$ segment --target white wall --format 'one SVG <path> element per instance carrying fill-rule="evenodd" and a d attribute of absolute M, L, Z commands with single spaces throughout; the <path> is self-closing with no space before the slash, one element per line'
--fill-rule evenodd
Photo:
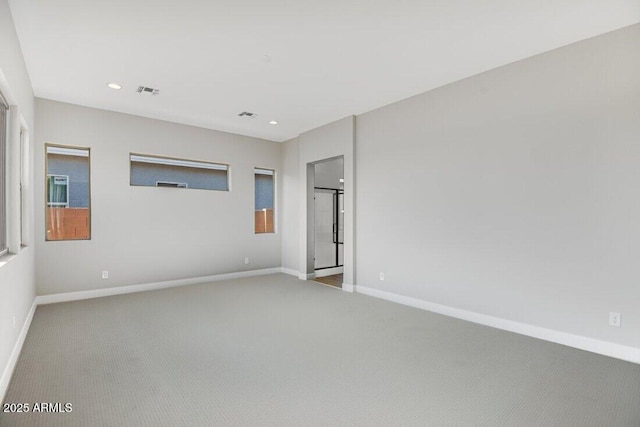
<path fill-rule="evenodd" d="M 637 266 L 640 247 L 640 24 L 539 55 L 358 116 L 357 123 L 357 284 L 469 311 L 640 348 L 640 274 Z M 608 312 L 622 312 L 622 328 L 608 327 Z M 385 272 L 385 281 L 379 281 L 379 272 Z"/>
<path fill-rule="evenodd" d="M 282 185 L 282 196 L 283 200 L 280 211 L 280 228 L 282 243 L 282 267 L 297 275 L 299 272 L 299 236 L 300 232 L 299 227 L 300 220 L 299 209 L 300 204 L 299 199 L 299 141 L 297 137 L 281 144 L 282 170 L 280 174 Z"/>
<path fill-rule="evenodd" d="M 281 164 L 279 144 L 258 139 L 40 99 L 36 99 L 36 114 L 38 130 L 36 137 L 36 200 L 44 200 L 44 143 L 91 147 L 91 202 L 92 236 L 90 241 L 44 242 L 45 223 L 43 206 L 36 208 L 37 270 L 37 289 L 39 295 L 139 284 L 281 266 L 280 234 L 254 234 L 254 167 L 274 169 L 279 174 Z M 129 152 L 225 163 L 230 164 L 231 188 L 229 192 L 129 186 Z M 101 280 L 101 270 L 109 270 L 110 279 Z M 250 265 L 243 264 L 245 256 L 250 258 Z"/>
<path fill-rule="evenodd" d="M 9 364 L 10 357 L 35 296 L 34 245 L 20 249 L 14 247 L 15 254 L 0 258 L 0 401 L 10 373 L 6 368 Z M 20 47 L 15 31 L 7 0 L 0 0 L 0 89 L 11 105 L 17 106 L 18 114 L 22 116 L 29 131 L 33 132 L 33 93 Z M 11 190 L 12 194 L 16 194 L 16 179 L 20 175 L 16 166 L 13 162 L 9 168 L 12 175 Z M 26 229 L 27 235 L 33 235 L 33 221 L 27 220 Z M 14 200 L 8 205 L 11 212 L 18 210 Z M 18 230 L 12 220 L 12 235 L 15 236 Z M 27 207 L 32 210 L 32 196 L 27 201 Z M 16 319 L 15 327 L 13 321 L 14 314 Z M 32 158 L 28 162 L 32 168 Z M 14 146 L 14 141 L 8 141 Z M 2 185 L 6 185 L 3 179 Z"/>

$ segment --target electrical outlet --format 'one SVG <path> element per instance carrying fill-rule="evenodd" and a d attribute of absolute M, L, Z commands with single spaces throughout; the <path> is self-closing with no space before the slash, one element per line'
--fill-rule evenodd
<path fill-rule="evenodd" d="M 621 314 L 617 312 L 610 312 L 609 315 L 609 325 L 611 326 L 620 327 L 621 325 Z"/>
<path fill-rule="evenodd" d="M 107 271 L 102 271 L 102 279 L 108 279 L 109 277 L 109 272 Z"/>
<path fill-rule="evenodd" d="M 379 280 L 384 281 L 385 279 L 384 273 L 382 272 L 380 272 L 379 275 Z"/>
<path fill-rule="evenodd" d="M 249 264 L 250 261 L 248 257 L 245 257 L 244 260 L 244 264 Z"/>

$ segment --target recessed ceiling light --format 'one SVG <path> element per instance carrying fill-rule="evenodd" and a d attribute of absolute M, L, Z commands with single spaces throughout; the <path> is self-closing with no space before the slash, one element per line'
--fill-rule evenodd
<path fill-rule="evenodd" d="M 273 125 L 277 125 L 278 123 L 277 121 L 273 120 L 268 122 L 270 123 L 269 124 Z"/>
<path fill-rule="evenodd" d="M 108 83 L 107 86 L 112 89 L 118 90 L 122 88 L 122 86 L 116 83 Z"/>

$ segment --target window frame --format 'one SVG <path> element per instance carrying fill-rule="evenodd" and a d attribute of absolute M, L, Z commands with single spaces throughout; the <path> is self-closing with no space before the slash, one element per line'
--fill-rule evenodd
<path fill-rule="evenodd" d="M 31 173 L 32 169 L 31 160 L 31 149 L 30 132 L 24 119 L 21 115 L 20 120 L 19 148 L 20 154 L 19 199 L 20 206 L 19 227 L 19 245 L 20 249 L 28 247 L 31 243 L 32 233 L 30 229 L 30 220 L 33 207 L 30 201 L 32 183 Z"/>
<path fill-rule="evenodd" d="M 63 177 L 66 178 L 66 194 L 65 198 L 66 202 L 63 203 L 59 202 L 51 202 L 48 197 L 47 197 L 46 207 L 64 207 L 69 208 L 69 175 L 47 174 L 47 187 L 46 185 L 47 195 L 48 196 L 49 182 L 48 179 L 49 178 Z"/>
<path fill-rule="evenodd" d="M 191 190 L 214 191 L 227 192 L 231 192 L 231 167 L 228 163 L 205 160 L 197 160 L 174 157 L 159 155 L 129 152 L 129 183 L 130 187 L 174 188 L 185 189 Z M 188 168 L 198 168 L 197 164 L 217 166 L 224 167 L 224 169 L 213 167 L 200 169 L 223 170 L 226 172 L 226 189 L 217 189 L 195 188 L 189 186 L 188 183 L 180 183 L 168 180 L 156 180 L 156 185 L 132 184 L 132 165 L 134 157 L 163 160 L 170 161 L 167 163 L 158 162 L 157 164 L 167 166 L 176 166 Z M 187 186 L 157 185 L 158 182 L 176 184 L 185 184 Z M 171 161 L 178 163 L 183 162 L 188 164 L 183 165 L 177 164 L 170 164 Z M 153 164 L 153 162 L 136 162 L 139 163 L 146 163 Z M 194 164 L 194 166 L 189 166 L 188 163 Z"/>
<path fill-rule="evenodd" d="M 276 211 L 277 205 L 276 201 L 277 189 L 276 185 L 277 183 L 276 177 L 277 173 L 277 170 L 265 167 L 261 167 L 255 166 L 253 169 L 253 176 L 254 180 L 253 184 L 254 194 L 254 217 L 256 212 L 255 207 L 255 200 L 257 195 L 255 189 L 256 179 L 256 175 L 259 175 L 258 171 L 265 171 L 271 173 L 265 173 L 260 175 L 270 175 L 272 178 L 272 184 L 273 224 L 273 231 L 267 231 L 259 233 L 255 231 L 255 216 L 254 219 L 254 235 L 266 235 L 277 234 L 278 229 L 277 228 Z"/>
<path fill-rule="evenodd" d="M 0 178 L 2 178 L 3 187 L 0 190 L 0 257 L 9 253 L 8 204 L 7 202 L 9 190 L 8 148 L 9 144 L 8 138 L 9 132 L 9 103 L 0 91 L 0 109 L 2 109 L 4 118 L 0 124 Z"/>
<path fill-rule="evenodd" d="M 45 242 L 58 242 L 81 241 L 90 241 L 92 238 L 92 212 L 91 171 L 91 148 L 87 147 L 75 146 L 52 143 L 45 143 L 44 150 L 45 159 L 44 164 L 44 205 L 45 213 L 44 218 L 45 224 Z M 88 179 L 87 183 L 88 187 L 88 238 L 70 239 L 49 239 L 48 234 L 48 216 L 45 211 L 48 207 L 48 177 L 56 174 L 48 174 L 48 154 L 49 156 L 48 149 L 50 147 L 55 148 L 77 150 L 87 150 L 88 168 Z M 67 185 L 67 192 L 69 188 L 69 185 Z"/>
<path fill-rule="evenodd" d="M 26 211 L 25 207 L 24 186 L 25 176 L 27 168 L 25 155 L 26 153 L 26 131 L 21 125 L 20 129 L 19 140 L 20 161 L 19 180 L 19 196 L 20 214 L 19 218 L 20 222 L 19 226 L 20 228 L 19 241 L 20 247 L 25 247 L 25 232 L 24 228 L 26 223 L 25 219 Z"/>

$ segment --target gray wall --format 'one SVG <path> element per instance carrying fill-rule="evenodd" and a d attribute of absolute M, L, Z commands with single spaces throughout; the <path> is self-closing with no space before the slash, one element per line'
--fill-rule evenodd
<path fill-rule="evenodd" d="M 280 170 L 280 144 L 247 137 L 41 99 L 37 99 L 36 171 L 44 171 L 44 143 L 91 147 L 92 237 L 90 241 L 44 241 L 44 209 L 36 208 L 37 266 L 37 294 L 51 294 L 204 276 L 254 269 L 280 267 L 280 234 L 254 234 L 254 168 L 258 166 Z M 230 191 L 181 191 L 171 188 L 129 186 L 129 152 L 151 153 L 161 156 L 230 164 Z M 44 200 L 44 177 L 40 174 L 36 180 L 36 200 Z M 110 271 L 110 279 L 101 280 L 101 270 Z M 245 256 L 250 258 L 250 265 L 243 264 Z M 174 141 L 189 141 L 179 145 Z"/>
<path fill-rule="evenodd" d="M 34 246 L 23 248 L 17 254 L 0 259 L 0 381 L 8 381 L 8 373 L 5 369 L 35 296 Z M 33 132 L 33 93 L 27 72 L 7 1 L 0 0 L 0 88 L 11 105 L 17 105 L 19 111 L 25 119 L 28 129 Z M 32 179 L 24 186 L 28 200 L 29 213 L 33 211 L 33 193 L 30 193 Z M 28 236 L 33 236 L 33 219 L 27 218 L 26 230 Z M 28 162 L 30 168 L 28 174 L 32 178 L 33 164 L 31 155 Z M 12 173 L 15 173 L 15 163 L 12 163 Z M 13 324 L 14 314 L 16 321 L 15 328 Z M 27 241 L 32 244 L 32 237 Z"/>
<path fill-rule="evenodd" d="M 640 143 L 640 24 L 539 55 L 358 116 L 356 145 L 357 265 L 358 284 L 439 304 L 621 344 L 640 347 L 640 277 L 637 257 L 640 252 Z M 608 312 L 622 312 L 622 328 L 608 327 Z M 385 272 L 385 281 L 379 281 L 379 272 Z"/>

